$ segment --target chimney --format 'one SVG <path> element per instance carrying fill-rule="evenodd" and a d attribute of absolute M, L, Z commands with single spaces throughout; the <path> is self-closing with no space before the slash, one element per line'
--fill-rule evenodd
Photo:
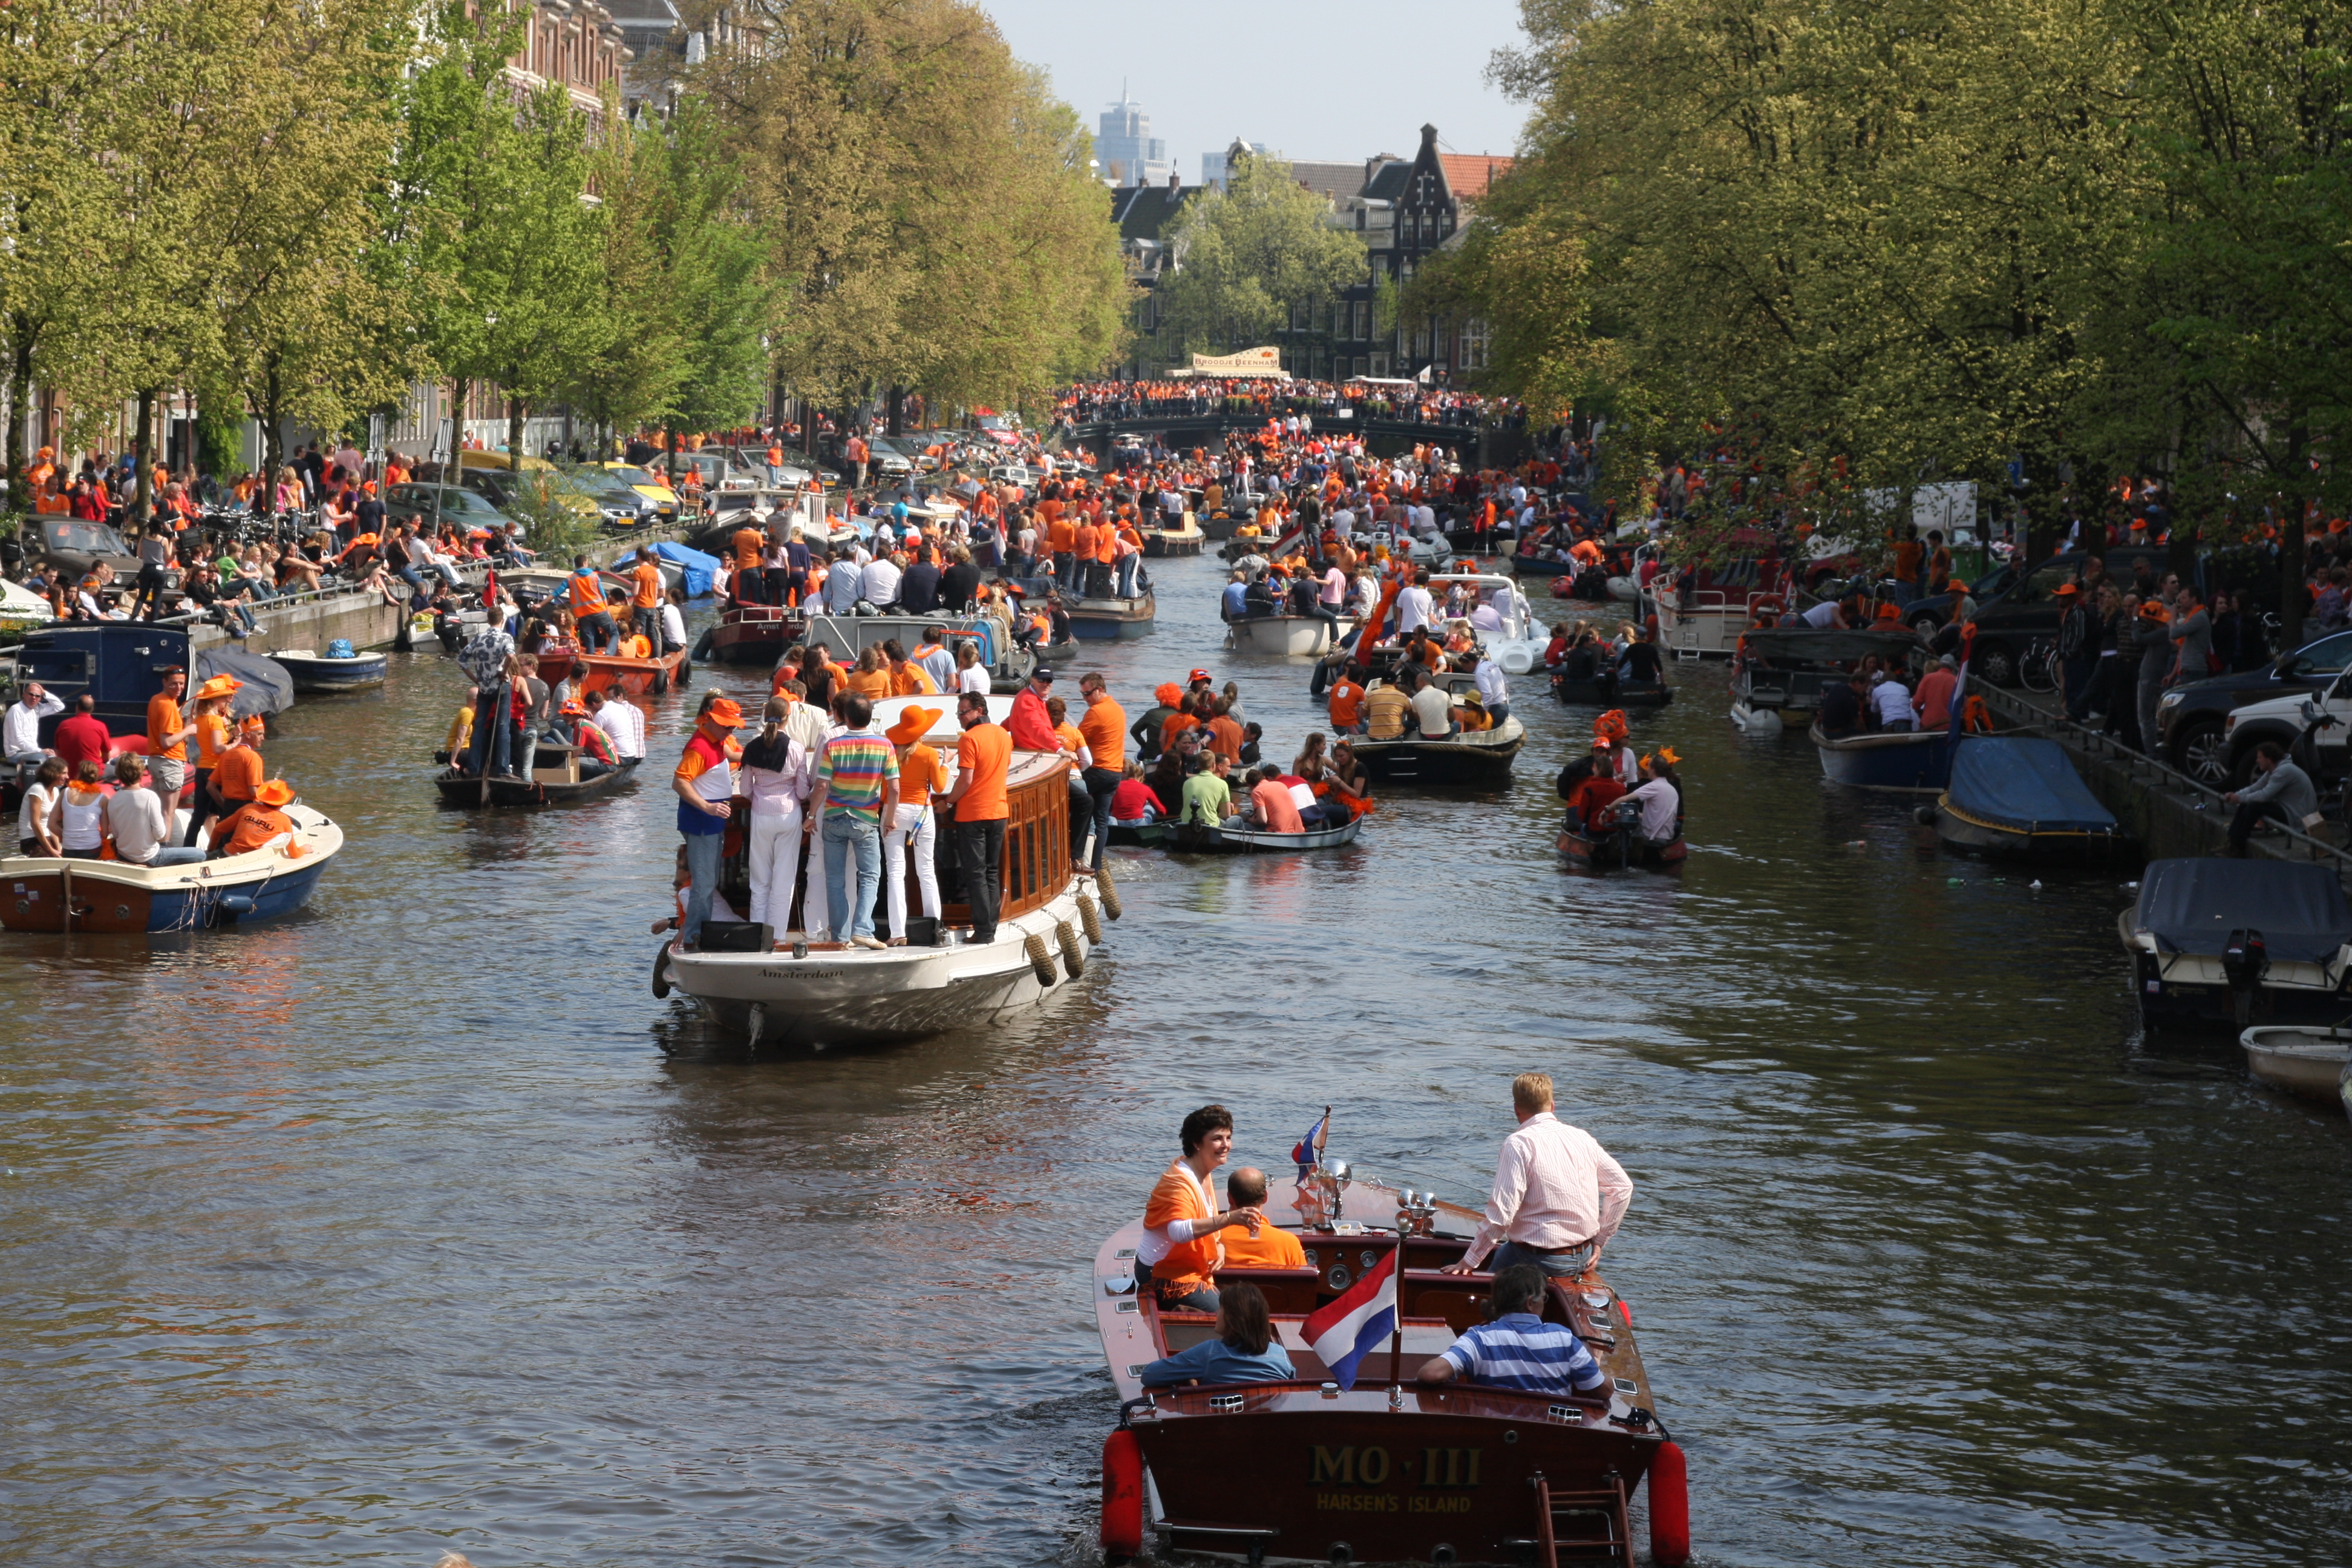
<path fill-rule="evenodd" d="M 1425 124 L 1421 128 L 1422 146 L 1425 151 L 1433 151 L 1436 143 L 1438 133 L 1433 124 Z"/>
<path fill-rule="evenodd" d="M 1172 194 L 1181 192 L 1181 171 L 1171 170 L 1168 181 L 1168 190 Z"/>

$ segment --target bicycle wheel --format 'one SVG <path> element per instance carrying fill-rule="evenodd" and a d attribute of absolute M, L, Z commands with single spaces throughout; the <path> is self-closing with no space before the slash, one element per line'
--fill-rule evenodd
<path fill-rule="evenodd" d="M 2054 645 L 2039 642 L 2028 650 L 2021 664 L 2021 679 L 2027 689 L 2039 693 L 2048 693 L 2057 689 L 2059 663 Z"/>

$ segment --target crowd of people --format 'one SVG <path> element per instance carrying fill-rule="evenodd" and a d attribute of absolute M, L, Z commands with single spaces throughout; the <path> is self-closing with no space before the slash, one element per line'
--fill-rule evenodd
<path fill-rule="evenodd" d="M 1419 384 L 1405 378 L 1334 382 L 1289 378 L 1197 376 L 1168 379 L 1082 383 L 1064 388 L 1057 395 L 1054 422 L 1058 426 L 1223 416 L 1278 418 L 1292 426 L 1376 419 L 1475 429 L 1488 426 L 1512 429 L 1527 427 L 1527 409 L 1516 400 Z"/>

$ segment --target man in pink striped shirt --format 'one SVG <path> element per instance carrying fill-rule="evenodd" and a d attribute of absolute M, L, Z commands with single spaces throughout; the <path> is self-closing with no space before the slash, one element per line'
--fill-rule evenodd
<path fill-rule="evenodd" d="M 1506 1140 L 1483 1225 L 1461 1260 L 1443 1271 L 1456 1274 L 1474 1273 L 1491 1252 L 1496 1271 L 1527 1263 L 1552 1277 L 1575 1277 L 1586 1268 L 1618 1229 L 1631 1202 L 1634 1186 L 1625 1171 L 1589 1133 L 1556 1120 L 1552 1080 L 1547 1074 L 1528 1073 L 1515 1079 L 1511 1089 L 1519 1128 Z"/>

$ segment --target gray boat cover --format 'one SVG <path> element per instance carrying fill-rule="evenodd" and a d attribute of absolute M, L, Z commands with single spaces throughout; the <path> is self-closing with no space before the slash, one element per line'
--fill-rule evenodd
<path fill-rule="evenodd" d="M 2045 738 L 1972 735 L 1963 738 L 1953 759 L 1948 792 L 1949 802 L 1978 819 L 2021 831 L 2059 832 L 2097 832 L 2116 830 L 2116 818 L 2091 794 L 2059 742 Z"/>
<path fill-rule="evenodd" d="M 295 693 L 292 677 L 285 668 L 265 655 L 249 652 L 242 647 L 223 645 L 203 649 L 196 654 L 189 690 L 213 677 L 226 675 L 243 683 L 232 698 L 232 715 L 237 719 L 283 712 L 293 704 Z"/>
<path fill-rule="evenodd" d="M 1922 647 L 1918 638 L 1907 631 L 1889 632 L 1798 628 L 1752 630 L 1744 635 L 1749 656 L 1780 666 L 1811 663 L 1852 664 L 1874 653 L 1899 666 Z"/>
<path fill-rule="evenodd" d="M 2326 963 L 2352 940 L 2352 908 L 2334 870 L 2320 865 L 2258 859 L 2179 858 L 2151 861 L 2144 872 L 2134 923 L 2156 937 L 2164 950 L 2196 955 L 2219 956 L 2233 930 L 2259 930 L 2272 958 L 2291 962 Z"/>

